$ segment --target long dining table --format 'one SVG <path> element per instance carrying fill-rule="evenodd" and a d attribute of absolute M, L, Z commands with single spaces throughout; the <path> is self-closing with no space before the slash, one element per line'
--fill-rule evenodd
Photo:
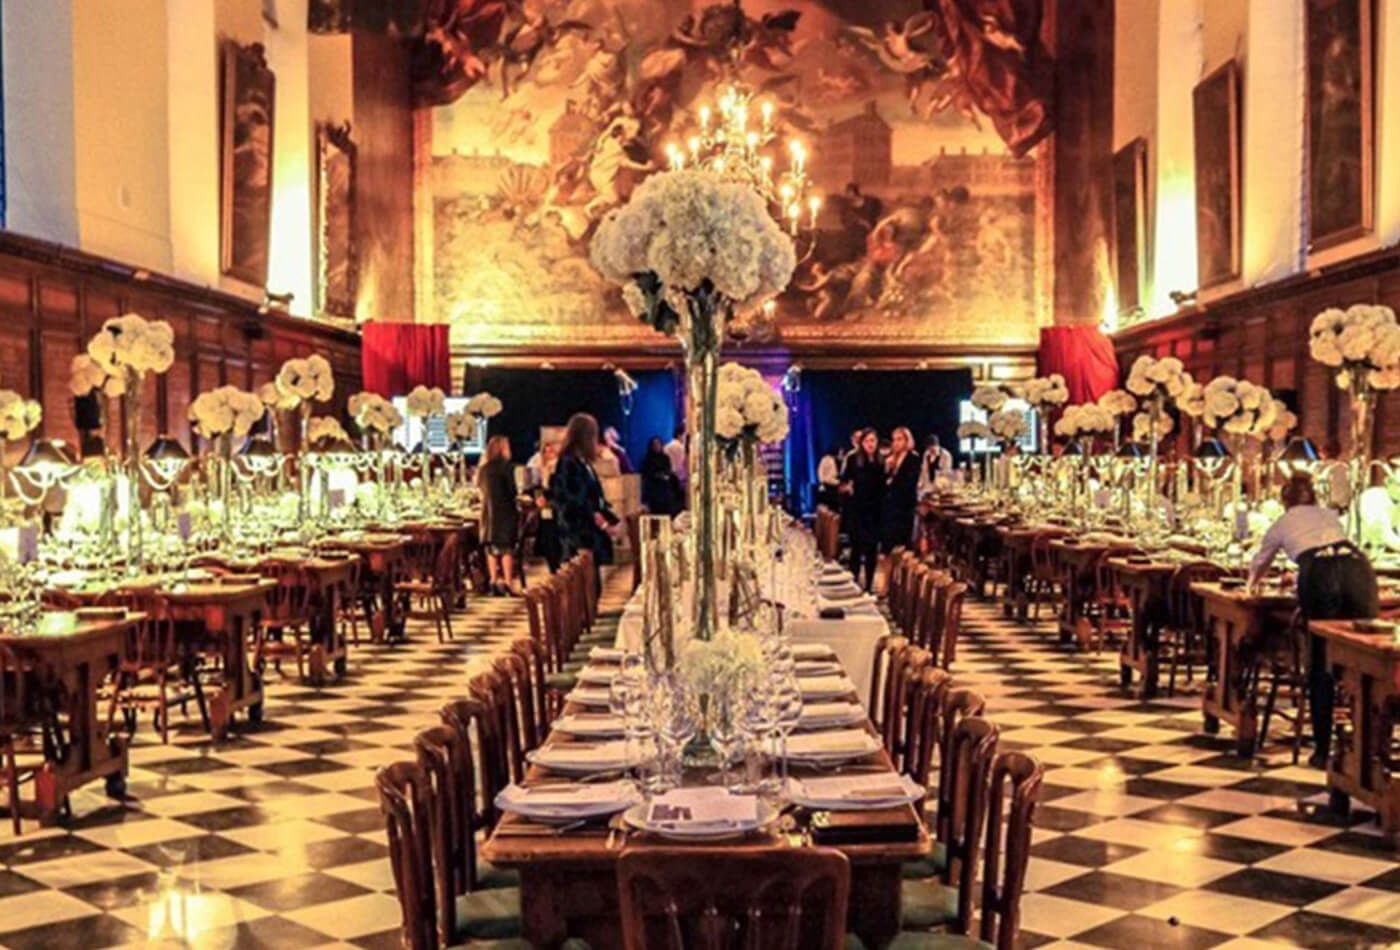
<path fill-rule="evenodd" d="M 662 846 L 676 847 L 678 842 L 650 833 L 632 830 L 616 818 L 562 830 L 506 812 L 483 845 L 482 856 L 496 866 L 514 869 L 520 873 L 523 937 L 538 948 L 556 947 L 567 937 L 580 937 L 596 948 L 621 946 L 617 864 L 622 853 Z M 883 946 L 898 932 L 900 920 L 901 865 L 928 853 L 932 843 L 912 804 L 874 810 L 836 813 L 811 812 L 795 806 L 784 808 L 781 818 L 760 830 L 727 842 L 727 847 L 742 848 L 831 846 L 840 849 L 850 859 L 852 876 L 847 927 L 869 946 Z M 848 766 L 861 772 L 893 774 L 895 764 L 883 748 Z M 571 781 L 539 765 L 529 766 L 523 782 L 527 787 Z M 833 774 L 829 771 L 792 764 L 791 776 L 795 779 Z M 544 747 L 580 741 L 556 728 L 545 738 Z M 686 770 L 684 785 L 704 785 L 711 776 L 705 772 Z M 572 702 L 565 704 L 564 715 L 583 713 L 587 708 Z M 824 839 L 822 827 L 833 828 L 832 837 Z M 867 721 L 864 726 L 873 736 L 876 732 Z M 853 692 L 844 700 L 860 700 Z"/>

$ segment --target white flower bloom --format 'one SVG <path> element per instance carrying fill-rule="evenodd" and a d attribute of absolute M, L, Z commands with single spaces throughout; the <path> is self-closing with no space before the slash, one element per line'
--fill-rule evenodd
<path fill-rule="evenodd" d="M 1099 398 L 1098 405 L 1114 415 L 1119 416 L 1134 412 L 1137 408 L 1137 399 L 1130 393 L 1121 389 L 1116 389 L 1108 392 Z"/>
<path fill-rule="evenodd" d="M 70 392 L 76 397 L 82 397 L 103 386 L 107 377 L 105 370 L 87 353 L 75 355 L 71 363 L 70 376 Z"/>
<path fill-rule="evenodd" d="M 309 443 L 314 445 L 324 440 L 349 441 L 348 435 L 339 421 L 333 417 L 319 416 L 309 419 L 307 430 Z"/>
<path fill-rule="evenodd" d="M 957 434 L 960 439 L 990 439 L 991 433 L 986 424 L 979 421 L 969 421 L 959 425 Z"/>
<path fill-rule="evenodd" d="M 37 401 L 25 398 L 15 391 L 3 389 L 0 393 L 0 437 L 8 441 L 14 441 L 22 438 L 37 427 L 42 418 L 42 409 Z"/>
<path fill-rule="evenodd" d="M 475 438 L 477 429 L 477 417 L 469 412 L 465 411 L 449 414 L 446 419 L 446 428 L 449 439 L 454 442 L 460 442 L 469 441 Z"/>
<path fill-rule="evenodd" d="M 442 414 L 445 410 L 445 395 L 441 388 L 418 385 L 407 396 L 406 407 L 410 416 L 421 418 L 426 418 Z"/>
<path fill-rule="evenodd" d="M 971 401 L 974 406 L 988 412 L 996 412 L 1004 406 L 1010 396 L 1004 387 L 997 384 L 988 384 L 977 387 L 972 394 Z"/>
<path fill-rule="evenodd" d="M 1150 414 L 1146 412 L 1139 412 L 1133 416 L 1132 424 L 1133 440 L 1138 442 L 1149 441 L 1153 426 Z M 1159 441 L 1169 435 L 1173 428 L 1173 422 L 1170 416 L 1160 415 L 1156 423 L 1157 436 Z"/>
<path fill-rule="evenodd" d="M 312 395 L 308 397 L 320 402 L 324 402 L 330 399 L 334 392 L 334 376 L 332 367 L 326 358 L 318 354 L 314 354 L 307 359 L 307 374 L 312 385 Z"/>
<path fill-rule="evenodd" d="M 241 390 L 234 386 L 226 385 L 200 394 L 189 406 L 189 416 L 197 431 L 206 438 L 212 439 L 225 434 L 245 436 L 267 410 L 259 395 Z"/>

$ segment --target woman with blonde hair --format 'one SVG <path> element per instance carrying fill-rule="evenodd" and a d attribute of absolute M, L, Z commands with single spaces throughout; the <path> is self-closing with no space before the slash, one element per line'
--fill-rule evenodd
<path fill-rule="evenodd" d="M 478 469 L 477 479 L 483 502 L 482 517 L 482 542 L 485 548 L 491 594 L 497 596 L 520 595 L 515 559 L 515 554 L 519 533 L 519 512 L 517 504 L 517 490 L 509 440 L 506 436 L 497 434 L 488 439 L 484 461 Z"/>
<path fill-rule="evenodd" d="M 922 466 L 911 431 L 904 426 L 893 430 L 890 451 L 884 461 L 885 489 L 881 497 L 881 553 L 887 555 L 896 547 L 908 545 L 912 538 L 920 476 Z"/>

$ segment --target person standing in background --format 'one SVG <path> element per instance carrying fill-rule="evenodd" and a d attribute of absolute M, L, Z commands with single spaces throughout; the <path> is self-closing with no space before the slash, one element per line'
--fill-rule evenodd
<path fill-rule="evenodd" d="M 817 489 L 815 501 L 817 505 L 823 505 L 834 511 L 839 510 L 840 500 L 839 489 L 841 473 L 840 459 L 843 451 L 839 445 L 834 445 L 820 460 L 817 471 Z"/>
<path fill-rule="evenodd" d="M 673 516 L 681 511 L 680 487 L 664 449 L 661 439 L 658 435 L 651 439 L 641 466 L 641 496 L 643 505 L 650 514 Z"/>
<path fill-rule="evenodd" d="M 550 503 L 548 489 L 558 463 L 560 445 L 553 441 L 542 442 L 540 449 L 532 459 L 531 470 L 532 496 L 539 513 L 539 518 L 535 543 L 535 553 L 546 561 L 551 574 L 558 572 L 561 562 L 560 540 L 554 508 Z"/>
<path fill-rule="evenodd" d="M 625 447 L 621 442 L 619 433 L 616 428 L 610 426 L 604 432 L 604 444 L 616 459 L 618 466 L 619 474 L 632 474 L 634 470 Z"/>
<path fill-rule="evenodd" d="M 928 438 L 921 465 L 917 496 L 922 497 L 932 492 L 939 479 L 951 478 L 953 471 L 953 459 L 951 453 L 942 447 L 938 436 L 931 434 Z"/>
<path fill-rule="evenodd" d="M 688 481 L 688 475 L 687 452 L 685 444 L 686 431 L 683 423 L 675 427 L 672 440 L 665 445 L 664 451 L 670 462 L 672 470 L 680 486 L 682 506 L 684 506 Z"/>
<path fill-rule="evenodd" d="M 599 434 L 596 418 L 586 413 L 576 413 L 569 421 L 558 464 L 550 485 L 550 499 L 556 514 L 563 558 L 570 558 L 580 550 L 592 550 L 597 591 L 601 592 L 601 567 L 613 562 L 613 546 L 609 530 L 619 521 L 606 500 L 596 466 L 600 455 Z"/>
<path fill-rule="evenodd" d="M 881 502 L 885 488 L 885 474 L 878 455 L 879 439 L 874 429 L 867 429 L 862 432 L 855 451 L 848 455 L 842 473 L 840 490 L 846 499 L 842 518 L 851 546 L 850 568 L 857 582 L 868 592 L 873 591 L 881 534 Z"/>
<path fill-rule="evenodd" d="M 913 436 L 909 429 L 900 426 L 893 431 L 890 450 L 884 461 L 884 490 L 881 500 L 881 553 L 886 556 L 896 547 L 909 545 L 912 538 L 918 488 L 922 466 L 920 457 L 916 454 Z"/>
<path fill-rule="evenodd" d="M 482 540 L 485 548 L 491 594 L 497 596 L 520 595 L 514 555 L 519 533 L 519 512 L 517 506 L 517 488 L 509 441 L 504 435 L 494 435 L 488 439 L 485 459 L 477 473 L 477 482 L 482 498 Z"/>

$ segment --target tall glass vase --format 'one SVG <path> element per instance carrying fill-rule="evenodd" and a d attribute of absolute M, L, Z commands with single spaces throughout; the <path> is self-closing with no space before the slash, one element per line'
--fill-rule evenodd
<path fill-rule="evenodd" d="M 125 554 L 127 574 L 134 576 L 141 574 L 144 564 L 144 554 L 142 530 L 142 515 L 140 493 L 142 461 L 139 440 L 141 378 L 132 374 L 120 403 L 122 416 L 123 448 L 122 469 L 127 480 L 127 509 Z"/>
<path fill-rule="evenodd" d="M 227 432 L 218 437 L 219 455 L 217 474 L 217 492 L 221 508 L 221 537 L 224 543 L 232 542 L 232 509 L 233 505 L 232 490 L 232 438 L 232 432 Z"/>
<path fill-rule="evenodd" d="M 1370 486 L 1375 398 L 1375 391 L 1366 383 L 1363 372 L 1353 373 L 1349 390 L 1350 394 L 1349 457 L 1349 478 L 1351 494 L 1348 516 L 1348 533 L 1352 540 L 1360 545 L 1362 541 L 1361 495 Z"/>
<path fill-rule="evenodd" d="M 298 409 L 298 429 L 297 458 L 298 523 L 306 526 L 310 515 L 310 498 L 312 473 L 308 465 L 309 454 L 309 424 L 311 405 L 304 401 Z M 284 466 L 278 462 L 279 479 Z"/>
<path fill-rule="evenodd" d="M 681 327 L 680 338 L 685 360 L 687 383 L 687 429 L 691 434 L 689 461 L 689 484 L 691 527 L 695 553 L 695 580 L 692 617 L 694 637 L 705 641 L 712 640 L 719 628 L 719 611 L 716 564 L 716 542 L 719 525 L 718 499 L 719 457 L 716 432 L 718 371 L 723 333 L 723 298 L 715 291 L 702 288 L 689 295 L 688 314 Z"/>

